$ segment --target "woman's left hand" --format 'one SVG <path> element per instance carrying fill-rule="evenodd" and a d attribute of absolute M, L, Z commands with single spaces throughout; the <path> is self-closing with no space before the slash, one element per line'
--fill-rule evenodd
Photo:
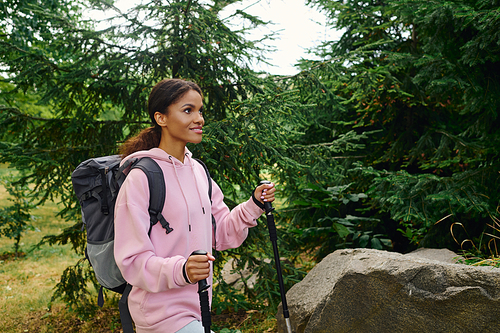
<path fill-rule="evenodd" d="M 276 189 L 274 183 L 271 183 L 267 184 L 263 184 L 257 187 L 254 192 L 254 195 L 257 200 L 263 204 L 265 203 L 263 202 L 273 202 L 275 199 L 275 193 Z"/>

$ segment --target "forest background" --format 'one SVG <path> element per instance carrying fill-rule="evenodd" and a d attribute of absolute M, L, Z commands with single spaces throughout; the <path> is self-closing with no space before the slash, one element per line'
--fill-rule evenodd
<path fill-rule="evenodd" d="M 15 180 L 5 186 L 27 186 L 28 192 L 15 192 L 27 199 L 2 208 L 0 215 L 0 236 L 19 240 L 30 224 L 31 208 L 56 201 L 66 225 L 62 233 L 46 236 L 40 244 L 69 244 L 81 259 L 86 242 L 78 202 L 73 193 L 70 177 L 75 167 L 86 158 L 114 154 L 122 141 L 149 125 L 145 104 L 151 87 L 162 78 L 176 77 L 196 81 L 204 91 L 206 124 L 202 143 L 188 148 L 205 162 L 225 194 L 229 207 L 246 199 L 263 175 L 278 184 L 280 199 L 276 213 L 286 288 L 299 281 L 316 262 L 340 247 L 368 247 L 406 253 L 418 247 L 448 248 L 462 253 L 469 263 L 498 263 L 499 212 L 500 76 L 500 1 L 486 0 L 425 1 L 421 0 L 310 0 L 305 3 L 326 14 L 329 28 L 344 32 L 339 40 L 326 42 L 310 51 L 316 60 L 301 59 L 298 63 L 299 73 L 288 77 L 252 71 L 251 62 L 266 60 L 265 40 L 249 40 L 245 31 L 267 23 L 239 9 L 224 19 L 219 12 L 236 1 L 200 1 L 192 0 L 146 1 L 122 13 L 109 0 L 13 0 L 0 2 L 0 161 L 17 171 Z M 213 305 L 214 313 L 251 308 L 272 316 L 277 309 L 279 293 L 264 220 L 259 227 L 252 229 L 248 239 L 240 249 L 222 252 L 215 274 L 229 257 L 258 276 L 255 286 L 239 292 L 219 279 Z M 56 285 L 53 299 L 61 299 L 84 319 L 95 313 L 94 280 L 87 262 L 83 258 L 67 268 Z M 122 23 L 116 26 L 110 20 L 103 30 L 81 14 L 88 8 L 112 10 Z M 247 22 L 241 29 L 227 23 L 237 19 Z"/>

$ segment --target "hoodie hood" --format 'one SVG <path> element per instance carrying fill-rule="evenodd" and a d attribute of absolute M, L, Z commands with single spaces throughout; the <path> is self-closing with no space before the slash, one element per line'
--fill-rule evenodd
<path fill-rule="evenodd" d="M 180 166 L 185 164 L 176 158 L 170 155 L 162 149 L 158 148 L 153 148 L 149 150 L 138 151 L 123 158 L 120 164 L 121 165 L 126 161 L 135 158 L 150 157 L 156 160 L 160 161 L 164 161 L 170 163 L 175 163 Z M 191 160 L 192 154 L 186 146 L 184 154 L 189 158 L 190 162 Z"/>

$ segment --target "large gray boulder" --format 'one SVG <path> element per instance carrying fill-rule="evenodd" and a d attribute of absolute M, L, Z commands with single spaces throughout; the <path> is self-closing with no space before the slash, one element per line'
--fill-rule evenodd
<path fill-rule="evenodd" d="M 448 333 L 481 332 L 500 332 L 500 269 L 489 267 L 478 267 L 455 263 L 457 255 L 447 250 L 422 250 L 404 255 L 397 253 L 368 249 L 347 249 L 335 251 L 316 265 L 302 281 L 291 288 L 286 294 L 293 333 L 330 332 L 375 333 L 380 332 L 444 332 Z M 286 332 L 281 306 L 277 313 L 278 324 L 278 332 Z"/>

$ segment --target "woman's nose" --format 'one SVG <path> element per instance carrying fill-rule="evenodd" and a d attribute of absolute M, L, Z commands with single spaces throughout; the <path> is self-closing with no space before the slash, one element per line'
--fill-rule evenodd
<path fill-rule="evenodd" d="M 204 118 L 202 113 L 198 113 L 198 117 L 195 120 L 195 122 L 200 123 L 204 123 Z"/>

